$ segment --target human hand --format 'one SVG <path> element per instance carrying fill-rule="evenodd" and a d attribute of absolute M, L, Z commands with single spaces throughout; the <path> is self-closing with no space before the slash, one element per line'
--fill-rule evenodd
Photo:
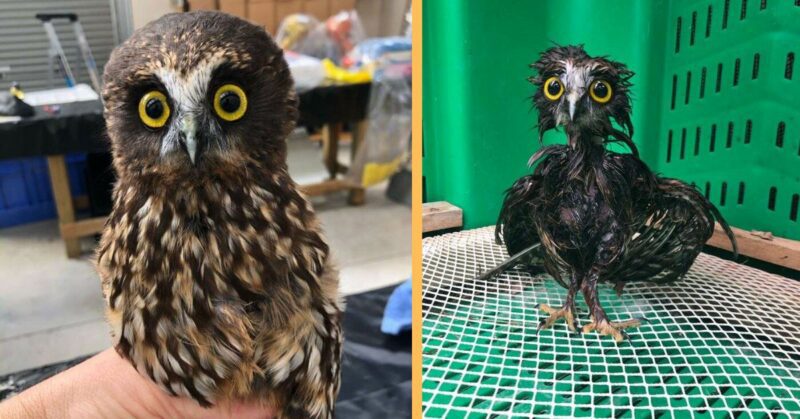
<path fill-rule="evenodd" d="M 83 362 L 36 385 L 0 405 L 0 417 L 12 419 L 21 418 L 105 418 L 109 417 L 160 418 L 188 417 L 195 418 L 271 418 L 275 415 L 269 408 L 238 403 L 221 403 L 211 408 L 203 408 L 192 399 L 173 397 L 162 390 L 154 383 L 139 374 L 128 361 L 124 360 L 112 349 L 108 349 Z"/>

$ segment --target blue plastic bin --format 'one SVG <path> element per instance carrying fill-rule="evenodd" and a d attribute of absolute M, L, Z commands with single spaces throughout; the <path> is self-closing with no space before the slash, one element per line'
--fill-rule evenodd
<path fill-rule="evenodd" d="M 0 228 L 8 227 L 57 217 L 52 192 L 46 159 L 41 157 L 0 161 Z M 85 170 L 86 164 L 86 154 L 79 153 L 66 156 L 71 191 L 74 196 L 86 194 Z"/>

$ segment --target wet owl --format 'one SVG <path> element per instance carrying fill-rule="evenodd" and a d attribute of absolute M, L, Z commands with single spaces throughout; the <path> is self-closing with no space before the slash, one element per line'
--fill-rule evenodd
<path fill-rule="evenodd" d="M 544 269 L 568 290 L 562 307 L 538 306 L 549 315 L 540 322 L 539 329 L 547 329 L 563 318 L 570 330 L 611 335 L 618 343 L 628 337 L 624 329 L 640 326 L 642 319 L 612 321 L 600 303 L 598 283 L 611 282 L 620 294 L 628 283 L 642 281 L 666 283 L 680 279 L 688 271 L 719 223 L 736 249 L 735 236 L 719 210 L 692 185 L 656 174 L 639 157 L 632 136 L 630 80 L 634 73 L 623 64 L 601 56 L 589 56 L 582 45 L 549 47 L 532 66 L 538 73 L 529 79 L 536 88 L 532 101 L 538 112 L 539 139 L 549 130 L 563 128 L 567 143 L 543 146 L 528 160 L 533 172 L 516 180 L 507 191 L 496 226 L 497 241 L 504 244 L 513 258 L 484 276 L 493 275 L 518 263 L 532 270 Z M 582 294 L 592 320 L 579 329 L 576 316 L 576 295 Z M 610 143 L 623 143 L 631 153 L 618 153 L 607 148 Z"/>
<path fill-rule="evenodd" d="M 104 71 L 104 113 L 118 179 L 113 191 L 113 208 L 97 251 L 97 264 L 116 350 L 142 374 L 173 395 L 192 398 L 205 407 L 224 400 L 265 403 L 280 412 L 280 417 L 331 418 L 339 387 L 342 338 L 340 322 L 342 306 L 338 292 L 338 274 L 312 208 L 287 173 L 286 140 L 297 118 L 297 101 L 288 67 L 281 50 L 263 29 L 235 17 L 213 12 L 169 14 L 139 29 L 113 52 Z"/>

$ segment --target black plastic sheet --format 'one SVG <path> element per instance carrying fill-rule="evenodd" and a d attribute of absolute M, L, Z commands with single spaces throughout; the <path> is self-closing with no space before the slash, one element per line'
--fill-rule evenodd
<path fill-rule="evenodd" d="M 37 156 L 65 154 L 76 152 L 101 152 L 108 151 L 109 145 L 105 135 L 105 126 L 102 111 L 102 106 L 99 101 L 86 101 L 59 105 L 61 110 L 55 114 L 46 113 L 42 107 L 35 107 L 36 115 L 16 121 L 0 123 L 0 159 L 8 159 Z M 328 123 L 338 123 L 355 122 L 365 118 L 367 105 L 370 93 L 370 83 L 322 86 L 299 93 L 299 106 L 300 116 L 298 125 L 307 126 L 318 126 Z"/>
<path fill-rule="evenodd" d="M 344 321 L 345 340 L 342 373 L 342 384 L 336 410 L 337 417 L 350 419 L 369 418 L 402 418 L 411 417 L 411 334 L 406 333 L 396 337 L 387 336 L 380 332 L 381 319 L 386 302 L 394 287 L 389 287 L 348 297 Z M 10 397 L 88 358 L 82 357 L 77 359 L 19 372 L 0 377 L 0 400 Z"/>
<path fill-rule="evenodd" d="M 337 418 L 398 418 L 411 417 L 411 333 L 407 332 L 397 336 L 384 335 L 380 330 L 384 307 L 394 287 L 389 287 L 348 297 L 344 321 L 345 340 L 342 373 L 342 385 L 337 406 Z"/>
<path fill-rule="evenodd" d="M 108 144 L 104 136 L 105 128 L 100 101 L 85 101 L 60 105 L 60 111 L 56 114 L 50 114 L 44 111 L 42 107 L 35 107 L 36 114 L 32 117 L 13 122 L 0 123 L 0 159 L 5 159 L 84 152 L 104 151 L 108 149 Z"/>
<path fill-rule="evenodd" d="M 355 122 L 365 119 L 367 111 L 367 106 L 370 95 L 371 83 L 361 83 L 359 84 L 349 84 L 322 86 L 299 93 L 299 109 L 300 115 L 298 125 L 303 126 L 320 126 L 327 123 L 338 123 Z"/>

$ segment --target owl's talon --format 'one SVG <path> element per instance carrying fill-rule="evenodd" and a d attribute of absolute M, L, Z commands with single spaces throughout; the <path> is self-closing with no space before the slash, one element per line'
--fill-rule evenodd
<path fill-rule="evenodd" d="M 566 304 L 559 309 L 553 308 L 546 304 L 538 304 L 536 308 L 550 315 L 545 319 L 540 320 L 537 331 L 547 329 L 553 326 L 555 322 L 562 318 L 566 321 L 568 329 L 572 331 L 577 331 L 577 322 L 575 321 L 574 310 L 570 304 Z"/>
<path fill-rule="evenodd" d="M 583 326 L 583 333 L 588 333 L 595 330 L 602 335 L 611 335 L 618 344 L 626 340 L 630 340 L 629 336 L 623 329 L 637 327 L 641 325 L 643 319 L 636 318 L 620 322 L 611 322 L 606 319 L 602 319 L 597 322 L 593 317 L 591 322 Z"/>

